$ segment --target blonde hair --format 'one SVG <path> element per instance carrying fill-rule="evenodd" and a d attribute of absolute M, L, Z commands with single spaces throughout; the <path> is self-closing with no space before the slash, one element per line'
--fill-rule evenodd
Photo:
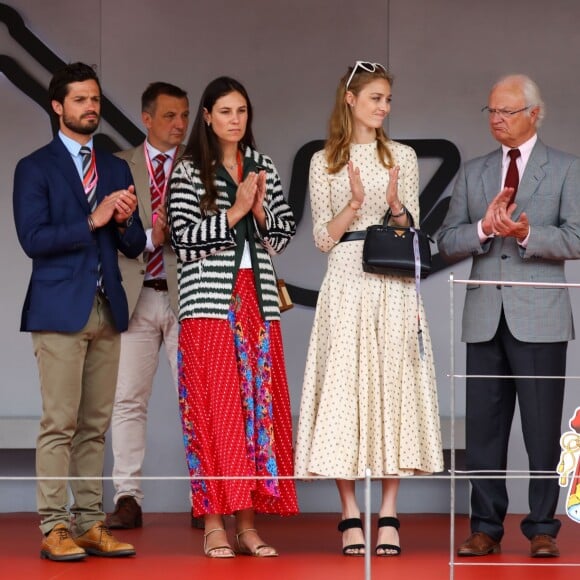
<path fill-rule="evenodd" d="M 337 88 L 335 104 L 329 122 L 329 134 L 325 146 L 325 155 L 328 166 L 328 173 L 334 174 L 340 171 L 348 162 L 350 158 L 350 145 L 352 140 L 353 130 L 352 112 L 346 101 L 346 83 L 353 71 L 353 67 L 349 67 L 348 71 L 341 79 Z M 357 96 L 364 87 L 376 79 L 384 79 L 392 86 L 393 76 L 380 66 L 375 66 L 374 72 L 369 72 L 363 68 L 359 67 L 351 79 L 348 90 Z M 383 128 L 379 127 L 376 131 L 377 150 L 380 162 L 387 168 L 393 167 L 394 161 L 388 145 L 389 140 Z"/>

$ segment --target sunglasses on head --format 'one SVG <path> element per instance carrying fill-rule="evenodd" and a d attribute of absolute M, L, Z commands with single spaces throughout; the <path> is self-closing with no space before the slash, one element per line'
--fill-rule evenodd
<path fill-rule="evenodd" d="M 355 65 L 353 66 L 352 71 L 346 83 L 345 89 L 348 90 L 350 84 L 354 76 L 357 72 L 359 68 L 367 72 L 373 73 L 379 68 L 386 72 L 385 68 L 382 64 L 378 63 L 374 63 L 363 61 L 356 61 Z"/>

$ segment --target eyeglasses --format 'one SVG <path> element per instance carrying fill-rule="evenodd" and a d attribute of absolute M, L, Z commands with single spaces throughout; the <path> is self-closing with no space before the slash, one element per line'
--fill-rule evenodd
<path fill-rule="evenodd" d="M 356 61 L 356 62 L 348 79 L 345 86 L 345 90 L 348 90 L 350 84 L 354 76 L 359 68 L 363 69 L 365 71 L 372 73 L 376 71 L 379 67 L 386 72 L 385 68 L 382 64 L 378 63 L 374 63 L 362 61 Z"/>
<path fill-rule="evenodd" d="M 516 114 L 524 111 L 530 109 L 532 105 L 527 106 L 513 111 L 505 109 L 501 109 L 491 108 L 485 105 L 481 110 L 481 112 L 486 112 L 490 117 L 494 114 L 499 115 L 501 119 L 506 119 Z"/>

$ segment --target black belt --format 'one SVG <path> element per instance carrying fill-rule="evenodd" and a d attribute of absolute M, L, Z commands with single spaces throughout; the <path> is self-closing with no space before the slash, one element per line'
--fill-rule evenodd
<path fill-rule="evenodd" d="M 155 279 L 144 280 L 143 285 L 144 287 L 151 288 L 159 292 L 162 291 L 168 291 L 167 280 L 159 278 Z"/>
<path fill-rule="evenodd" d="M 364 240 L 366 236 L 366 230 L 362 231 L 355 231 L 347 232 L 340 238 L 339 242 L 356 241 L 360 240 Z"/>

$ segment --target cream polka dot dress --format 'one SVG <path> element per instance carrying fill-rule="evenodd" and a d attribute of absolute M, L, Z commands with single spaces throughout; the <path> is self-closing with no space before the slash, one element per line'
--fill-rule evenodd
<path fill-rule="evenodd" d="M 310 190 L 315 243 L 319 249 L 328 253 L 328 268 L 320 290 L 306 364 L 297 438 L 295 470 L 297 476 L 313 474 L 342 478 L 364 477 L 366 467 L 370 467 L 373 476 L 392 475 L 410 475 L 420 472 L 437 472 L 443 469 L 442 451 L 436 385 L 431 344 L 423 304 L 419 303 L 425 353 L 424 359 L 420 359 L 417 334 L 417 301 L 414 279 L 364 273 L 362 269 L 362 240 L 333 244 L 325 225 L 348 204 L 351 195 L 346 166 L 338 174 L 328 175 L 324 152 L 320 151 L 313 156 L 310 169 Z M 381 221 L 387 209 L 386 196 L 389 175 L 378 159 L 376 144 L 352 144 L 350 155 L 355 166 L 359 168 L 365 191 L 365 202 L 348 231 L 362 230 Z M 391 141 L 390 146 L 395 162 L 399 167 L 399 197 L 419 224 L 418 167 L 415 151 L 410 147 Z"/>

